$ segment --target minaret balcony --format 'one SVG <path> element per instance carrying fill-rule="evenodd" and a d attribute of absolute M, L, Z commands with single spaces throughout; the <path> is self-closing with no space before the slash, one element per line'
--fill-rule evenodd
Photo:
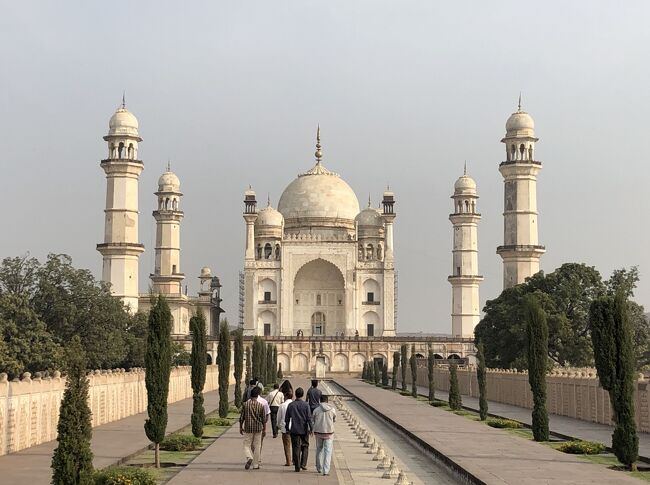
<path fill-rule="evenodd" d="M 277 304 L 277 300 L 259 300 L 258 303 L 260 305 L 275 305 Z"/>
<path fill-rule="evenodd" d="M 380 305 L 380 301 L 364 301 L 363 300 L 362 305 Z"/>
<path fill-rule="evenodd" d="M 509 252 L 535 253 L 542 253 L 546 251 L 545 246 L 541 245 L 503 245 L 497 247 L 497 254 Z"/>
<path fill-rule="evenodd" d="M 513 165 L 533 165 L 541 167 L 542 166 L 542 162 L 541 161 L 529 160 L 510 160 L 508 161 L 504 161 L 500 163 L 500 167 L 504 166 Z"/>

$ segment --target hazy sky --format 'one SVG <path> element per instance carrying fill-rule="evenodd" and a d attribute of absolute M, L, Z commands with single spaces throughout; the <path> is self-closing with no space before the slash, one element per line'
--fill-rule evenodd
<path fill-rule="evenodd" d="M 103 239 L 105 176 L 98 163 L 108 152 L 104 141 L 109 119 L 126 89 L 127 107 L 140 119 L 140 154 L 146 168 L 140 179 L 140 238 L 147 248 L 140 260 L 140 288 L 145 292 L 153 266 L 155 185 L 169 158 L 182 182 L 184 218 L 182 225 L 182 266 L 191 293 L 197 290 L 199 268 L 208 264 L 222 279 L 225 309 L 233 324 L 237 319 L 238 271 L 243 267 L 243 191 L 250 182 L 263 202 L 268 192 L 275 206 L 285 185 L 313 165 L 315 128 L 321 123 L 325 167 L 340 173 L 356 192 L 363 208 L 370 192 L 375 204 L 388 181 L 397 196 L 395 240 L 399 285 L 398 331 L 450 332 L 451 203 L 453 185 L 468 160 L 468 172 L 477 181 L 480 198 L 479 265 L 485 280 L 481 286 L 481 301 L 498 296 L 502 285 L 502 265 L 494 250 L 502 241 L 503 182 L 497 166 L 504 158 L 504 124 L 522 90 L 524 107 L 536 119 L 537 157 L 544 163 L 538 185 L 540 243 L 547 247 L 541 266 L 548 273 L 565 261 L 592 264 L 606 277 L 616 268 L 639 265 L 642 280 L 636 295 L 641 304 L 650 305 L 649 207 L 646 196 L 650 182 L 648 134 L 650 127 L 650 4 L 646 1 L 446 2 L 399 0 L 183 2 L 151 1 L 3 2 L 0 18 L 0 136 L 5 230 L 0 231 L 0 257 L 29 253 L 42 259 L 49 252 L 70 253 L 76 265 L 100 274 L 101 258 L 94 246 Z"/>

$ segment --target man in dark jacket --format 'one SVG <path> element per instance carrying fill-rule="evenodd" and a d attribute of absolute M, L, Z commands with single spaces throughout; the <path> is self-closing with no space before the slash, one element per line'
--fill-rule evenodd
<path fill-rule="evenodd" d="M 295 472 L 299 472 L 307 469 L 308 454 L 309 448 L 309 435 L 312 431 L 311 412 L 309 405 L 303 400 L 304 392 L 302 388 L 295 389 L 295 400 L 287 408 L 285 418 L 285 429 L 289 430 L 291 438 L 293 463 L 295 468 Z"/>
<path fill-rule="evenodd" d="M 249 382 L 248 386 L 244 389 L 242 396 L 242 403 L 244 403 L 250 399 L 251 390 L 255 387 L 257 387 L 257 379 L 251 379 Z"/>
<path fill-rule="evenodd" d="M 307 401 L 309 405 L 312 414 L 316 408 L 320 406 L 320 400 L 322 393 L 317 387 L 318 385 L 318 380 L 311 380 L 311 386 L 307 393 Z"/>

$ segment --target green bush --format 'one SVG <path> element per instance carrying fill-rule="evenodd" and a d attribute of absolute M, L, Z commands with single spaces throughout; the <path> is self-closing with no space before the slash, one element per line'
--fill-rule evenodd
<path fill-rule="evenodd" d="M 447 402 L 440 400 L 435 400 L 431 402 L 430 401 L 430 405 L 436 407 L 443 407 L 447 405 Z"/>
<path fill-rule="evenodd" d="M 228 412 L 234 414 L 240 414 L 240 410 L 236 406 L 232 405 L 234 406 L 230 406 Z"/>
<path fill-rule="evenodd" d="M 494 428 L 504 428 L 515 429 L 522 428 L 522 424 L 516 421 L 508 419 L 495 418 L 493 419 L 488 419 L 487 422 L 488 425 Z"/>
<path fill-rule="evenodd" d="M 169 451 L 194 451 L 201 443 L 201 439 L 189 434 L 178 434 L 174 433 L 166 437 L 161 444 L 161 449 Z"/>
<path fill-rule="evenodd" d="M 403 396 L 411 396 L 411 392 L 405 391 L 400 391 L 400 394 Z"/>
<path fill-rule="evenodd" d="M 469 412 L 464 410 L 454 410 L 453 413 L 460 416 L 467 416 L 473 414 Z"/>
<path fill-rule="evenodd" d="M 209 418 L 207 419 L 205 424 L 209 426 L 230 426 L 233 422 L 231 419 L 218 417 L 212 417 L 214 418 Z"/>
<path fill-rule="evenodd" d="M 94 476 L 94 485 L 156 485 L 156 481 L 155 476 L 152 471 L 144 468 L 121 466 L 110 467 L 104 470 L 97 471 Z"/>
<path fill-rule="evenodd" d="M 572 454 L 582 454 L 593 455 L 602 453 L 605 449 L 604 444 L 598 442 L 586 441 L 574 440 L 576 441 L 569 441 L 561 444 L 557 449 L 565 453 Z"/>

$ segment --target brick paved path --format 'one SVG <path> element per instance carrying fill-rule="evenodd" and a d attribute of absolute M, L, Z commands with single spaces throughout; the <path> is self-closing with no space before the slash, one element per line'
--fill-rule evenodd
<path fill-rule="evenodd" d="M 336 381 L 356 396 L 436 450 L 446 456 L 457 465 L 485 483 L 521 485 L 546 483 L 574 485 L 606 483 L 610 485 L 639 484 L 639 480 L 601 466 L 586 462 L 575 456 L 564 454 L 543 445 L 514 436 L 503 430 L 494 429 L 485 425 L 431 406 L 407 396 L 372 386 L 355 379 L 336 379 Z"/>

